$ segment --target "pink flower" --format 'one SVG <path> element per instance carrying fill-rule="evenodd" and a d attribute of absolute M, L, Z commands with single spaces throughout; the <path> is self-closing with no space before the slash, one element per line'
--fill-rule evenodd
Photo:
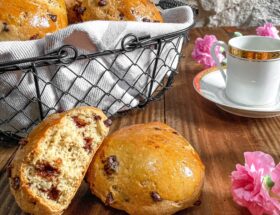
<path fill-rule="evenodd" d="M 217 41 L 217 38 L 213 35 L 205 35 L 204 38 L 197 38 L 195 42 L 195 46 L 193 51 L 192 52 L 192 58 L 198 62 L 198 63 L 203 65 L 206 68 L 211 67 L 216 65 L 210 53 L 211 47 L 213 44 L 213 43 Z M 221 62 L 224 58 L 224 57 L 220 51 L 220 47 L 217 47 L 215 51 L 217 56 L 220 61 Z"/>
<path fill-rule="evenodd" d="M 280 39 L 279 35 L 278 34 L 279 31 L 274 27 L 272 23 L 268 23 L 264 24 L 264 26 L 261 26 L 256 29 L 256 31 L 257 35 L 261 36 L 270 37 L 278 39 Z"/>
<path fill-rule="evenodd" d="M 270 174 L 273 169 L 274 169 L 275 165 L 273 158 L 269 155 L 262 152 L 244 152 L 245 161 L 245 165 L 243 166 L 239 164 L 236 165 L 236 170 L 232 172 L 231 176 L 232 186 L 231 191 L 235 202 L 240 205 L 248 208 L 250 212 L 254 215 L 262 215 L 263 213 L 275 215 L 280 213 L 280 203 L 275 199 L 270 197 L 269 192 L 264 185 L 263 182 L 264 177 Z"/>
<path fill-rule="evenodd" d="M 278 164 L 274 170 L 273 170 L 271 174 L 271 178 L 274 183 L 274 186 L 272 188 L 272 192 L 276 194 L 280 197 L 280 164 Z"/>

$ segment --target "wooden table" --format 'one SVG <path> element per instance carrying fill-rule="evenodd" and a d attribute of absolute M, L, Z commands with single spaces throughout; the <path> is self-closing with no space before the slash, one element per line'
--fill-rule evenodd
<path fill-rule="evenodd" d="M 236 205 L 232 200 L 230 193 L 230 173 L 235 167 L 236 163 L 244 163 L 243 152 L 260 150 L 271 154 L 277 162 L 279 162 L 280 150 L 280 117 L 267 119 L 253 119 L 238 117 L 222 111 L 214 104 L 200 97 L 194 90 L 192 85 L 192 81 L 195 75 L 203 69 L 202 67 L 191 60 L 191 53 L 195 38 L 210 34 L 216 35 L 219 40 L 227 41 L 237 29 L 232 28 L 198 28 L 191 31 L 191 42 L 184 50 L 184 57 L 180 64 L 180 73 L 177 77 L 174 85 L 172 89 L 166 93 L 165 97 L 161 100 L 150 104 L 145 109 L 132 111 L 114 121 L 111 132 L 125 126 L 140 123 L 155 121 L 160 121 L 166 123 L 180 132 L 184 137 L 190 141 L 199 153 L 206 167 L 206 179 L 203 191 L 201 206 L 183 211 L 177 214 L 207 215 L 230 214 L 249 214 L 247 210 Z M 14 154 L 17 148 L 16 146 L 5 147 L 0 142 L 0 215 L 6 215 L 23 214 L 16 204 L 9 191 L 7 175 L 3 172 L 9 160 Z M 106 207 L 95 197 L 91 195 L 85 182 L 81 187 L 75 198 L 65 214 L 82 215 L 84 214 L 101 215 L 123 214 L 123 213 Z M 241 32 L 245 34 L 255 34 L 255 29 L 238 29 Z"/>

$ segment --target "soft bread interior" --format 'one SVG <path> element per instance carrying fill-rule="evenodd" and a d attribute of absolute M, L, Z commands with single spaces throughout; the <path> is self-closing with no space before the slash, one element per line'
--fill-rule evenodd
<path fill-rule="evenodd" d="M 54 204 L 61 207 L 67 207 L 79 186 L 95 152 L 106 134 L 104 134 L 104 130 L 101 126 L 101 117 L 96 115 L 94 116 L 91 111 L 85 111 L 82 113 L 72 113 L 63 117 L 60 123 L 49 129 L 46 135 L 39 144 L 37 151 L 30 152 L 28 156 L 28 161 L 23 168 L 23 177 L 25 177 L 29 184 L 31 192 L 45 201 L 50 204 Z"/>

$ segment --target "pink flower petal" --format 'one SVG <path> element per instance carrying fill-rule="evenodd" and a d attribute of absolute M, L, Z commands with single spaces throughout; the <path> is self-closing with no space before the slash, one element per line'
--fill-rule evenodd
<path fill-rule="evenodd" d="M 273 25 L 272 23 L 267 23 L 265 24 L 263 25 L 265 26 L 261 26 L 256 29 L 256 31 L 257 35 L 262 36 L 270 37 L 278 39 L 280 38 L 278 34 L 279 32 Z"/>
<path fill-rule="evenodd" d="M 268 154 L 266 154 L 262 152 L 257 151 L 255 152 L 246 152 L 244 153 L 245 161 L 245 166 L 246 166 L 252 170 L 250 171 L 261 171 L 263 176 L 270 174 L 270 173 L 275 166 L 275 163 L 272 157 Z"/>
<path fill-rule="evenodd" d="M 271 178 L 274 183 L 274 186 L 272 188 L 272 192 L 276 193 L 280 198 L 280 164 L 278 164 L 274 170 L 273 170 L 271 174 Z"/>
<path fill-rule="evenodd" d="M 212 57 L 210 52 L 211 48 L 211 47 L 217 40 L 217 38 L 213 35 L 205 35 L 204 38 L 197 38 L 195 42 L 195 46 L 192 52 L 192 58 L 202 65 L 206 68 L 210 67 L 215 66 L 215 62 Z M 225 57 L 220 53 L 220 49 L 218 46 L 215 51 L 217 56 L 221 63 Z"/>

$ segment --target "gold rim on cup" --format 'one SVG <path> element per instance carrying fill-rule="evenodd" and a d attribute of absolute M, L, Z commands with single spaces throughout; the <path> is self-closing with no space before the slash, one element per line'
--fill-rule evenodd
<path fill-rule="evenodd" d="M 229 54 L 230 54 L 236 57 L 245 59 L 254 60 L 271 60 L 280 59 L 280 51 L 272 52 L 259 52 L 243 50 L 233 47 L 229 45 Z"/>

